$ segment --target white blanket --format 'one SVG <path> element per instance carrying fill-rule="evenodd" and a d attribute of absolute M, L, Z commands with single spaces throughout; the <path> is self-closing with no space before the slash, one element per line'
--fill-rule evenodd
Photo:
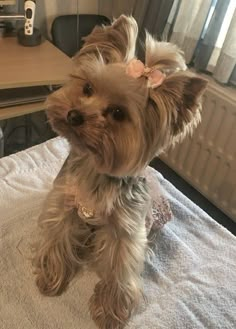
<path fill-rule="evenodd" d="M 144 275 L 144 289 L 147 299 L 141 306 L 138 313 L 132 318 L 127 328 L 156 329 L 236 329 L 236 238 L 190 201 L 159 174 L 156 173 L 170 201 L 174 217 L 159 233 L 155 242 L 155 258 L 151 261 L 146 263 Z M 62 296 L 53 298 L 41 296 L 35 287 L 30 259 L 30 242 L 34 241 L 37 218 L 44 199 L 68 152 L 68 146 L 64 140 L 58 138 L 17 154 L 0 160 L 0 329 L 96 329 L 88 313 L 88 302 L 97 279 L 95 273 L 87 272 L 78 275 L 69 288 Z"/>

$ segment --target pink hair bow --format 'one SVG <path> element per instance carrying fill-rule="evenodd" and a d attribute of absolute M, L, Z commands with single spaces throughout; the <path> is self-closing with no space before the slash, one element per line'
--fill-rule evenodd
<path fill-rule="evenodd" d="M 126 69 L 126 73 L 130 76 L 134 78 L 138 78 L 142 76 L 144 76 L 148 78 L 148 86 L 152 88 L 155 88 L 161 85 L 165 79 L 166 75 L 159 70 L 154 67 L 152 68 L 146 67 L 141 61 L 136 59 L 132 59 L 128 64 Z"/>

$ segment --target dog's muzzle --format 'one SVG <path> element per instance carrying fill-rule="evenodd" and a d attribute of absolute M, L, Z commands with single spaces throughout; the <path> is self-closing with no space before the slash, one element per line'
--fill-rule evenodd
<path fill-rule="evenodd" d="M 67 122 L 72 126 L 79 126 L 83 124 L 84 122 L 84 118 L 82 114 L 81 114 L 79 110 L 75 109 L 71 110 L 70 110 L 67 115 Z"/>

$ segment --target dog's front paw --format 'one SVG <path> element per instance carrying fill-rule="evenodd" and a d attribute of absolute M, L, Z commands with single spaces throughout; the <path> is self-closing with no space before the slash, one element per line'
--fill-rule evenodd
<path fill-rule="evenodd" d="M 118 320 L 112 317 L 110 314 L 106 315 L 103 313 L 103 309 L 97 309 L 98 313 L 94 315 L 93 316 L 92 318 L 95 323 L 99 329 L 121 329 L 125 328 L 125 324 L 123 324 Z"/>
<path fill-rule="evenodd" d="M 99 329 L 122 329 L 125 327 L 125 323 L 122 323 L 120 318 L 119 320 L 116 315 L 107 313 L 107 311 L 105 307 L 101 304 L 100 305 L 99 296 L 94 295 L 91 297 L 90 302 L 90 310 L 93 321 L 95 322 Z"/>
<path fill-rule="evenodd" d="M 68 266 L 57 260 L 57 258 L 52 256 L 49 252 L 47 255 L 43 254 L 35 258 L 33 264 L 35 267 L 36 280 L 36 284 L 40 292 L 45 295 L 50 296 L 60 295 L 64 291 L 68 285 L 72 275 L 72 271 L 68 269 Z"/>
<path fill-rule="evenodd" d="M 50 283 L 50 281 L 45 278 L 45 277 L 42 273 L 38 273 L 36 276 L 36 284 L 41 294 L 42 293 L 43 295 L 52 296 L 53 296 L 57 294 L 55 290 Z"/>
<path fill-rule="evenodd" d="M 101 281 L 96 285 L 94 293 L 90 300 L 90 310 L 92 318 L 97 325 L 101 329 L 123 329 L 127 323 L 130 317 L 134 304 L 131 296 L 127 294 L 123 291 L 117 289 L 117 285 L 113 282 L 107 283 Z"/>
<path fill-rule="evenodd" d="M 48 296 L 53 296 L 60 295 L 63 291 L 65 289 L 65 285 L 61 285 L 59 282 L 43 275 L 43 273 L 38 273 L 36 276 L 36 284 L 41 294 Z"/>

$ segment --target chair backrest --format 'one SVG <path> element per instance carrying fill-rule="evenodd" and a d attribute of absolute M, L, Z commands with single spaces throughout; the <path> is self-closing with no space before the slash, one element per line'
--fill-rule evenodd
<path fill-rule="evenodd" d="M 65 15 L 56 17 L 53 22 L 51 30 L 53 44 L 69 56 L 71 57 L 76 54 L 77 51 L 81 48 L 83 43 L 82 38 L 86 36 L 92 32 L 93 28 L 97 25 L 106 25 L 110 24 L 110 20 L 106 17 L 101 15 L 89 14 L 83 14 L 79 15 Z"/>

